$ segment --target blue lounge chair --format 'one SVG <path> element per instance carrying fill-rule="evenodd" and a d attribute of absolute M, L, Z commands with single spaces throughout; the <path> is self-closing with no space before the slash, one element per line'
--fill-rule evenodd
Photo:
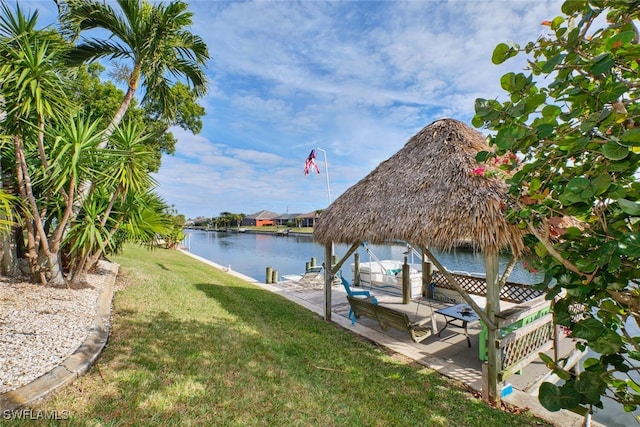
<path fill-rule="evenodd" d="M 349 282 L 344 278 L 340 272 L 339 276 L 342 283 L 346 291 L 348 296 L 355 297 L 362 297 L 373 304 L 377 304 L 377 299 L 373 296 L 371 296 L 370 292 L 365 290 L 357 291 L 352 290 Z M 356 321 L 356 315 L 351 307 L 348 316 L 351 321 L 353 326 Z"/>

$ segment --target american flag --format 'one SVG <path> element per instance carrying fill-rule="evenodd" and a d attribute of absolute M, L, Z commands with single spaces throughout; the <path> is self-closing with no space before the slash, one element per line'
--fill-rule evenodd
<path fill-rule="evenodd" d="M 304 171 L 305 176 L 309 174 L 310 169 L 316 168 L 315 169 L 319 175 L 320 174 L 320 170 L 316 164 L 315 161 L 316 156 L 315 149 L 310 151 L 310 153 L 308 157 L 305 162 Z"/>

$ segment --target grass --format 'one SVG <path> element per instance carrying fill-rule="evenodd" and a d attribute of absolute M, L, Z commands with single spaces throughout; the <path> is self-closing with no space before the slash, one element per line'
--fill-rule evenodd
<path fill-rule="evenodd" d="M 381 349 L 278 295 L 264 290 L 174 251 L 158 249 L 150 252 L 138 247 L 128 247 L 124 254 L 113 259 L 122 266 L 115 297 L 111 338 L 101 358 L 87 374 L 31 409 L 35 411 L 67 411 L 71 418 L 54 425 L 107 426 L 386 426 L 484 426 L 491 425 L 520 426 L 547 425 L 528 413 L 514 414 L 490 407 L 466 392 L 457 384 L 424 367 Z M 30 420 L 11 420 L 7 425 L 26 425 Z"/>

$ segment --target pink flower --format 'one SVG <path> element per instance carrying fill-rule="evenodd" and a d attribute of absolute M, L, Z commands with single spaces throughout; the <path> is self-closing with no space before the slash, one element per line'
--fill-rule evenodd
<path fill-rule="evenodd" d="M 534 267 L 530 265 L 525 261 L 522 265 L 526 269 L 530 272 L 535 274 L 538 273 L 538 270 L 534 268 Z"/>
<path fill-rule="evenodd" d="M 475 169 L 471 172 L 472 174 L 473 175 L 484 176 L 485 170 L 485 168 L 483 167 L 479 167 Z"/>

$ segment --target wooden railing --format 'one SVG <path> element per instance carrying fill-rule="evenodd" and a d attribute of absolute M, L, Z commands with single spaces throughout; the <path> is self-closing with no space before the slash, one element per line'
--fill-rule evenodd
<path fill-rule="evenodd" d="M 500 292 L 500 300 L 519 304 L 498 314 L 499 339 L 493 344 L 500 349 L 501 359 L 501 364 L 499 368 L 499 381 L 503 381 L 519 371 L 538 358 L 538 353 L 546 351 L 554 347 L 555 337 L 553 319 L 550 308 L 550 302 L 544 299 L 544 293 L 528 285 L 511 282 L 506 282 Z M 486 296 L 487 288 L 485 277 L 457 273 L 452 273 L 458 284 L 471 295 Z M 456 292 L 441 272 L 433 272 L 432 277 L 432 284 L 436 286 L 432 291 L 432 297 L 447 300 L 452 294 L 447 295 L 438 291 L 445 290 Z M 479 349 L 481 359 L 485 360 L 486 354 L 486 347 L 481 344 Z M 486 329 L 480 335 L 479 340 L 487 340 Z"/>
<path fill-rule="evenodd" d="M 541 297 L 524 304 L 504 310 L 497 315 L 500 337 L 495 344 L 502 352 L 499 380 L 503 381 L 510 376 L 519 371 L 533 361 L 538 359 L 538 353 L 547 351 L 554 346 L 556 334 L 554 332 L 553 317 L 551 313 L 550 302 L 545 300 Z"/>

